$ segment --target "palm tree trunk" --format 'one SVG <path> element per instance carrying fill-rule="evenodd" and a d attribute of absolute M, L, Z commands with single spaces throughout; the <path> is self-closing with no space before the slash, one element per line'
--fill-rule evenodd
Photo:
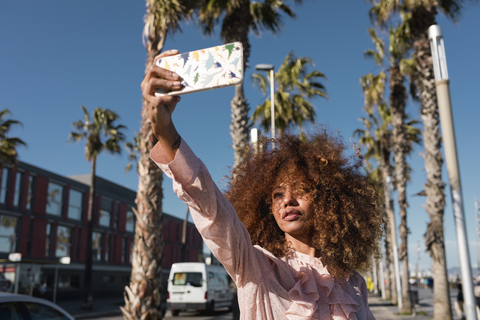
<path fill-rule="evenodd" d="M 390 268 L 390 267 L 392 259 L 392 255 L 390 241 L 390 229 L 388 221 L 388 219 L 385 219 L 384 227 L 385 231 L 384 243 L 385 249 L 385 274 L 384 278 L 386 282 L 385 285 L 385 299 L 390 300 L 392 299 L 392 294 L 391 296 L 392 288 Z"/>
<path fill-rule="evenodd" d="M 248 115 L 249 111 L 249 106 L 245 98 L 244 93 L 243 84 L 238 84 L 235 88 L 235 95 L 231 102 L 231 116 L 232 118 L 230 128 L 230 133 L 232 138 L 234 151 L 234 166 L 236 167 L 243 162 L 245 155 L 244 153 L 248 145 L 249 123 Z"/>
<path fill-rule="evenodd" d="M 382 152 L 381 159 L 382 185 L 384 194 L 385 204 L 385 210 L 387 217 L 387 221 L 385 222 L 389 224 L 389 229 L 390 233 L 389 235 L 391 243 L 392 253 L 393 254 L 393 250 L 396 250 L 395 224 L 395 220 L 393 204 L 393 199 L 392 199 L 389 191 L 387 182 L 389 177 L 391 177 L 391 172 L 389 160 L 390 158 L 390 144 L 389 137 L 382 137 L 381 144 L 381 148 Z M 396 277 L 395 258 L 392 262 L 391 277 L 391 300 L 393 304 L 398 304 L 398 299 Z"/>
<path fill-rule="evenodd" d="M 408 204 L 406 196 L 406 162 L 407 144 L 404 127 L 405 118 L 406 92 L 405 88 L 403 84 L 404 79 L 398 66 L 395 65 L 390 68 L 390 107 L 391 111 L 393 128 L 392 133 L 393 137 L 394 159 L 394 164 L 396 176 L 396 187 L 398 195 L 399 210 L 401 222 L 399 228 L 401 243 L 399 247 L 399 259 L 402 265 L 401 275 L 402 291 L 402 307 L 400 312 L 405 313 L 411 313 L 412 309 L 409 290 L 410 289 L 409 276 L 408 251 L 408 236 L 409 230 L 407 226 L 407 210 Z"/>
<path fill-rule="evenodd" d="M 95 191 L 96 160 L 95 156 L 91 161 L 91 177 L 89 197 L 89 201 L 87 215 L 87 228 L 86 251 L 85 267 L 84 288 L 84 297 L 82 307 L 82 309 L 91 310 L 93 306 L 92 283 L 92 241 L 93 231 L 94 217 Z"/>
<path fill-rule="evenodd" d="M 397 286 L 396 279 L 396 274 L 395 261 L 392 256 L 395 249 L 394 245 L 394 234 L 395 236 L 394 230 L 395 226 L 394 219 L 393 202 L 390 198 L 386 184 L 386 178 L 384 173 L 384 185 L 386 204 L 387 224 L 389 225 L 388 230 L 389 228 L 389 234 L 387 235 L 390 239 L 391 243 L 390 247 L 391 251 L 390 260 L 392 267 L 390 273 L 390 279 L 389 277 L 391 292 L 391 300 L 393 304 L 398 304 Z"/>
<path fill-rule="evenodd" d="M 132 249 L 132 273 L 129 286 L 125 287 L 125 306 L 120 308 L 126 320 L 136 320 L 143 319 L 160 320 L 164 311 L 161 304 L 161 299 L 163 290 L 162 283 L 163 237 L 162 227 L 163 221 L 162 203 L 163 195 L 162 185 L 163 177 L 162 171 L 148 158 L 150 151 L 157 141 L 152 130 L 145 101 L 143 101 L 141 129 L 141 142 L 140 149 L 141 154 L 138 167 L 139 181 L 136 202 L 138 209 L 134 210 L 136 218 L 134 247 Z M 149 38 L 147 46 L 147 56 L 146 71 L 150 68 L 154 61 L 154 57 L 160 53 L 166 35 L 156 39 Z"/>
<path fill-rule="evenodd" d="M 416 69 L 415 82 L 421 96 L 421 115 L 424 125 L 423 137 L 425 149 L 423 156 L 427 175 L 427 180 L 425 184 L 426 202 L 424 206 L 429 215 L 431 220 L 424 235 L 427 248 L 433 261 L 434 293 L 434 320 L 444 319 L 448 320 L 453 319 L 448 286 L 448 279 L 446 267 L 446 262 L 443 220 L 445 201 L 444 184 L 442 180 L 442 168 L 443 160 L 441 152 L 441 139 L 438 108 L 430 47 L 428 37 L 428 27 L 435 23 L 436 7 L 419 7 L 412 11 L 412 32 L 414 39 Z"/>
<path fill-rule="evenodd" d="M 245 151 L 248 144 L 249 128 L 250 128 L 248 115 L 249 111 L 249 106 L 246 100 L 242 83 L 235 87 L 235 95 L 231 102 L 231 113 L 232 119 L 230 127 L 231 135 L 233 141 L 234 157 L 234 167 L 238 166 L 243 160 L 245 156 Z M 252 18 L 250 11 L 250 0 L 240 0 L 238 6 L 229 13 L 227 15 L 223 21 L 222 33 L 222 37 L 226 43 L 237 41 L 242 42 L 244 53 L 244 75 L 248 64 L 250 52 L 250 46 L 248 36 L 250 26 Z"/>

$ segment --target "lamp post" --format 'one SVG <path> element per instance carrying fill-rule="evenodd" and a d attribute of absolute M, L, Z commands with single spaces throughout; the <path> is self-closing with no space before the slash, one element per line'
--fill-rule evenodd
<path fill-rule="evenodd" d="M 381 258 L 379 262 L 380 276 L 380 281 L 381 293 L 382 299 L 386 299 L 385 285 L 384 272 L 384 264 L 383 259 L 385 258 Z"/>
<path fill-rule="evenodd" d="M 274 88 L 274 66 L 270 64 L 257 64 L 255 68 L 256 70 L 261 71 L 269 71 L 270 73 L 270 81 L 271 101 L 271 133 L 272 139 L 275 139 L 275 109 Z"/>
<path fill-rule="evenodd" d="M 399 265 L 399 261 L 397 241 L 396 225 L 395 218 L 395 214 L 393 208 L 393 182 L 391 177 L 387 175 L 387 183 L 388 195 L 389 199 L 387 199 L 392 210 L 392 215 L 390 218 L 391 229 L 392 235 L 392 248 L 394 259 L 395 278 L 396 282 L 396 287 L 398 303 L 399 310 L 401 311 L 403 304 L 403 299 L 401 287 L 400 270 Z"/>
<path fill-rule="evenodd" d="M 477 319 L 476 310 L 476 303 L 474 298 L 471 268 L 466 231 L 459 169 L 453 121 L 449 88 L 449 83 L 445 52 L 443 37 L 440 26 L 436 25 L 431 25 L 428 30 L 428 34 L 431 46 L 436 88 L 443 138 L 447 169 L 449 178 L 457 240 L 462 278 L 462 286 L 465 304 L 465 312 L 468 320 L 472 320 Z"/>
<path fill-rule="evenodd" d="M 480 239 L 480 224 L 479 208 L 479 204 L 476 198 L 475 199 L 475 214 L 476 228 L 477 242 L 476 240 L 477 252 L 477 281 L 480 277 L 480 247 L 479 243 Z"/>
<path fill-rule="evenodd" d="M 253 146 L 254 152 L 254 154 L 257 154 L 258 152 L 258 130 L 256 128 L 252 128 L 250 132 L 250 136 L 251 142 Z"/>
<path fill-rule="evenodd" d="M 420 253 L 421 249 L 420 248 L 420 244 L 418 240 L 417 242 L 417 256 L 416 273 L 416 281 L 417 287 L 419 284 L 419 269 Z"/>

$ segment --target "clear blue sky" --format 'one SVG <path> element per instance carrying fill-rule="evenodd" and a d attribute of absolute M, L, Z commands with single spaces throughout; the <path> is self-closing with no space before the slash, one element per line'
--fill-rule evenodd
<path fill-rule="evenodd" d="M 8 108 L 23 125 L 11 133 L 23 139 L 29 147 L 19 149 L 20 160 L 65 176 L 90 173 L 90 167 L 84 156 L 84 144 L 66 144 L 72 123 L 82 117 L 81 104 L 91 111 L 96 107 L 108 108 L 117 112 L 128 129 L 129 139 L 139 130 L 141 103 L 140 83 L 143 77 L 146 55 L 141 38 L 145 8 L 145 1 L 62 1 L 58 0 L 28 1 L 1 1 L 0 6 L 0 109 Z M 266 32 L 260 37 L 251 34 L 251 66 L 260 63 L 271 63 L 278 67 L 290 50 L 294 50 L 297 56 L 308 56 L 314 60 L 317 68 L 329 78 L 325 83 L 329 100 L 314 100 L 318 122 L 340 130 L 347 142 L 361 125 L 357 118 L 362 116 L 363 97 L 359 83 L 360 76 L 376 71 L 373 61 L 364 60 L 363 52 L 373 46 L 366 29 L 370 26 L 368 15 L 369 5 L 362 1 L 320 1 L 306 0 L 302 6 L 293 7 L 298 15 L 295 20 L 285 18 L 283 32 L 275 37 Z M 477 265 L 474 197 L 480 197 L 478 160 L 480 156 L 478 122 L 480 118 L 480 71 L 479 54 L 480 6 L 467 6 L 461 20 L 455 25 L 440 15 L 437 22 L 443 27 L 451 86 L 451 93 L 458 148 L 472 267 Z M 232 87 L 184 96 L 175 113 L 174 119 L 180 133 L 210 170 L 214 180 L 222 187 L 222 180 L 233 163 L 233 151 L 229 134 L 230 116 L 230 100 L 235 92 Z M 413 169 L 412 180 L 407 189 L 409 196 L 408 226 L 411 230 L 409 249 L 411 268 L 417 263 L 417 241 L 421 246 L 420 267 L 427 270 L 432 264 L 426 252 L 423 237 L 429 217 L 422 207 L 425 198 L 410 196 L 422 190 L 425 177 L 421 148 L 417 148 L 410 160 Z M 104 154 L 99 157 L 97 168 L 98 175 L 135 190 L 139 182 L 135 173 L 124 174 L 128 156 L 125 151 L 122 158 Z M 191 23 L 182 25 L 183 32 L 167 38 L 166 48 L 175 48 L 183 52 L 212 46 L 222 43 L 218 35 L 206 38 Z M 445 237 L 449 269 L 459 265 L 450 193 L 447 187 L 447 206 L 445 212 Z M 170 181 L 165 180 L 164 212 L 183 218 L 186 207 L 172 192 Z M 251 84 L 252 67 L 246 71 L 245 91 L 252 110 L 266 98 Z M 409 103 L 407 112 L 418 117 L 418 104 Z M 442 180 L 449 182 L 445 169 Z"/>

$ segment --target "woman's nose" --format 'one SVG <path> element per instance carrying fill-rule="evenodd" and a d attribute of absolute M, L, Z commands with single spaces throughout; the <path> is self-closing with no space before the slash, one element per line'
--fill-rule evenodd
<path fill-rule="evenodd" d="M 286 191 L 284 196 L 283 203 L 285 207 L 290 206 L 294 206 L 298 205 L 298 203 L 293 194 L 291 191 Z"/>

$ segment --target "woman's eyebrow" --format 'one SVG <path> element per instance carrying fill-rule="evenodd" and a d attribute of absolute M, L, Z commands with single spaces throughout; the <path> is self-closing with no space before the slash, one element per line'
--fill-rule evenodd
<path fill-rule="evenodd" d="M 273 188 L 273 191 L 277 189 L 283 189 L 283 186 L 277 186 Z"/>

